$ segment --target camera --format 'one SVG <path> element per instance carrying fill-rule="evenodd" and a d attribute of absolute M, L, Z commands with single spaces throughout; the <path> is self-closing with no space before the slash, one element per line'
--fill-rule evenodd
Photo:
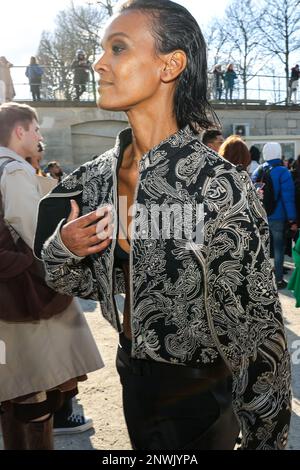
<path fill-rule="evenodd" d="M 37 148 L 38 146 L 38 152 L 43 152 L 45 149 L 45 145 L 41 142 L 39 142 Z"/>

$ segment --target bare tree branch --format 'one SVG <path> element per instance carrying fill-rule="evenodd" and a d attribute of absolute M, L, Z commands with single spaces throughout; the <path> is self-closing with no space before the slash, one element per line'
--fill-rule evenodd
<path fill-rule="evenodd" d="M 258 19 L 260 14 L 259 10 L 255 7 L 252 0 L 245 0 L 242 3 L 238 0 L 233 0 L 226 10 L 226 14 L 224 22 L 222 26 L 227 35 L 227 49 L 229 53 L 230 60 L 235 63 L 236 67 L 241 75 L 243 87 L 244 100 L 247 101 L 247 89 L 249 81 L 253 79 L 259 72 L 262 68 L 262 61 L 267 54 L 263 54 L 260 45 L 260 39 L 261 33 L 257 25 Z"/>
<path fill-rule="evenodd" d="M 264 0 L 263 14 L 261 16 L 259 23 L 259 28 L 263 34 L 262 39 L 262 47 L 272 52 L 281 62 L 284 65 L 286 81 L 286 103 L 288 103 L 289 87 L 290 53 L 300 48 L 300 0 Z"/>
<path fill-rule="evenodd" d="M 58 94 L 60 98 L 71 99 L 73 91 L 71 64 L 78 49 L 83 49 L 91 61 L 95 61 L 96 56 L 100 50 L 100 39 L 101 31 L 108 17 L 107 5 L 102 7 L 87 5 L 76 7 L 72 2 L 70 7 L 58 13 L 56 20 L 56 27 L 53 33 L 45 32 L 42 35 L 39 46 L 38 53 L 40 63 L 44 65 L 45 71 L 43 82 L 46 82 L 46 93 L 48 98 L 55 99 Z M 92 79 L 94 94 L 95 97 L 95 79 L 92 72 Z M 112 2 L 102 2 L 109 4 Z"/>

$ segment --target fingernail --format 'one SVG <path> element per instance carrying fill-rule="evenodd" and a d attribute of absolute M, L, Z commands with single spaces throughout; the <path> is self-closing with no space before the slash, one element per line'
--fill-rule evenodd
<path fill-rule="evenodd" d="M 99 217 L 103 215 L 104 214 L 103 209 L 104 208 L 100 207 L 98 209 L 97 207 L 96 214 L 98 217 Z"/>

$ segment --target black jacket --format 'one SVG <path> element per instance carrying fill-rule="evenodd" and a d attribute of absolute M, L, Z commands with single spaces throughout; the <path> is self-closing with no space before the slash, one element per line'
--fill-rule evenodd
<path fill-rule="evenodd" d="M 214 365 L 221 357 L 233 374 L 233 404 L 240 422 L 243 438 L 242 448 L 251 449 L 276 449 L 285 447 L 290 419 L 290 367 L 281 310 L 271 266 L 267 255 L 268 231 L 265 213 L 248 178 L 234 167 L 198 141 L 189 128 L 185 128 L 143 155 L 135 200 L 137 204 L 133 222 L 131 250 L 130 254 L 131 314 L 133 341 L 132 356 L 136 358 L 200 367 L 204 364 Z M 115 239 L 103 254 L 83 259 L 70 253 L 61 242 L 60 225 L 43 246 L 42 254 L 51 286 L 61 292 L 100 300 L 103 315 L 117 330 L 122 330 L 112 294 L 119 285 L 119 273 L 114 267 Z M 84 165 L 68 177 L 41 203 L 36 243 L 38 253 L 46 237 L 41 235 L 45 208 L 49 202 L 55 207 L 58 201 L 71 193 L 81 198 L 82 214 L 95 210 L 99 205 L 110 204 L 117 210 L 117 166 L 124 149 L 131 140 L 131 131 L 127 129 L 121 133 L 114 148 L 95 160 Z M 171 227 L 164 225 L 164 216 L 173 221 Z M 163 216 L 155 218 L 152 211 L 155 207 Z"/>

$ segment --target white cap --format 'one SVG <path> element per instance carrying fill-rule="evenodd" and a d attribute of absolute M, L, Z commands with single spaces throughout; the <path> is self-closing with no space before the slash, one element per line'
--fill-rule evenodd
<path fill-rule="evenodd" d="M 282 155 L 282 151 L 281 146 L 279 143 L 275 142 L 269 142 L 265 144 L 263 148 L 263 158 L 265 161 L 269 161 L 275 159 L 281 159 Z"/>

